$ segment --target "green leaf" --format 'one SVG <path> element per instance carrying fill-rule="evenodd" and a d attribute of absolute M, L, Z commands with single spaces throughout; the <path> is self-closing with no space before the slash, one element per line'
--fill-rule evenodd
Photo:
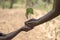
<path fill-rule="evenodd" d="M 26 17 L 28 20 L 28 15 L 31 14 L 35 14 L 33 12 L 33 8 L 27 8 L 26 11 Z"/>

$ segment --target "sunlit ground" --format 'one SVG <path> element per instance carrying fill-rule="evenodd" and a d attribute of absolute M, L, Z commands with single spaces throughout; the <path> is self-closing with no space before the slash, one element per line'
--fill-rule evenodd
<path fill-rule="evenodd" d="M 36 27 L 32 30 L 28 32 L 22 32 L 17 35 L 13 40 L 54 40 L 56 38 L 59 40 L 60 40 L 60 32 L 59 34 L 60 30 L 59 32 L 60 28 L 59 30 L 60 26 L 60 16 L 58 16 L 58 17 L 46 23 L 40 25 Z M 24 22 L 27 20 L 25 16 L 25 9 L 0 9 L 0 32 L 7 33 L 9 33 L 16 30 L 24 25 Z M 38 9 L 34 9 L 35 13 L 34 15 L 31 15 L 31 18 L 38 18 L 46 14 L 47 12 L 46 11 L 42 11 Z M 57 37 L 56 35 L 57 32 Z M 30 17 L 29 18 L 30 20 Z M 55 29 L 56 29 L 56 30 L 55 31 Z"/>

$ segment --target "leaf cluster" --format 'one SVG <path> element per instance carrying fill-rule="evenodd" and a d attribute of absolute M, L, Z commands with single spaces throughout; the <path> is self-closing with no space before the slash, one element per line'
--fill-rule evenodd
<path fill-rule="evenodd" d="M 26 18 L 28 19 L 29 14 L 35 14 L 33 12 L 33 8 L 27 8 L 26 11 Z"/>

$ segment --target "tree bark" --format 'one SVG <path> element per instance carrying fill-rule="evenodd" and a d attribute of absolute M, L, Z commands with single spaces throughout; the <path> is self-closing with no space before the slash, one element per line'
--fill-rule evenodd
<path fill-rule="evenodd" d="M 59 14 L 60 16 L 60 0 L 54 0 L 54 2 L 53 9 L 45 15 L 37 20 L 40 22 L 38 23 L 41 24 L 50 20 L 58 16 Z"/>
<path fill-rule="evenodd" d="M 13 8 L 14 0 L 9 0 L 11 1 L 10 8 L 10 9 Z"/>

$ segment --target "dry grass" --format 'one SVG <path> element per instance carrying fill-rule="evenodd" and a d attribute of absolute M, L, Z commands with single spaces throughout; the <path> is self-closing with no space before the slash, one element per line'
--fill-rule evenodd
<path fill-rule="evenodd" d="M 17 35 L 13 40 L 55 40 L 55 39 L 56 35 L 55 37 L 56 32 L 55 34 L 55 28 L 57 28 L 57 32 L 59 31 L 58 27 L 60 26 L 60 21 L 59 20 L 60 16 L 58 19 L 58 17 L 56 18 L 55 19 L 43 24 L 36 27 L 32 30 L 28 32 L 22 32 Z M 25 11 L 25 9 L 0 9 L 0 32 L 7 33 L 9 33 L 23 26 L 25 21 L 27 20 L 25 17 L 25 13 L 24 15 Z M 38 18 L 45 14 L 46 12 L 38 10 L 35 10 L 35 12 L 36 14 L 31 16 L 34 18 Z M 59 40 L 60 40 L 60 38 L 59 34 L 58 32 L 57 38 Z"/>

